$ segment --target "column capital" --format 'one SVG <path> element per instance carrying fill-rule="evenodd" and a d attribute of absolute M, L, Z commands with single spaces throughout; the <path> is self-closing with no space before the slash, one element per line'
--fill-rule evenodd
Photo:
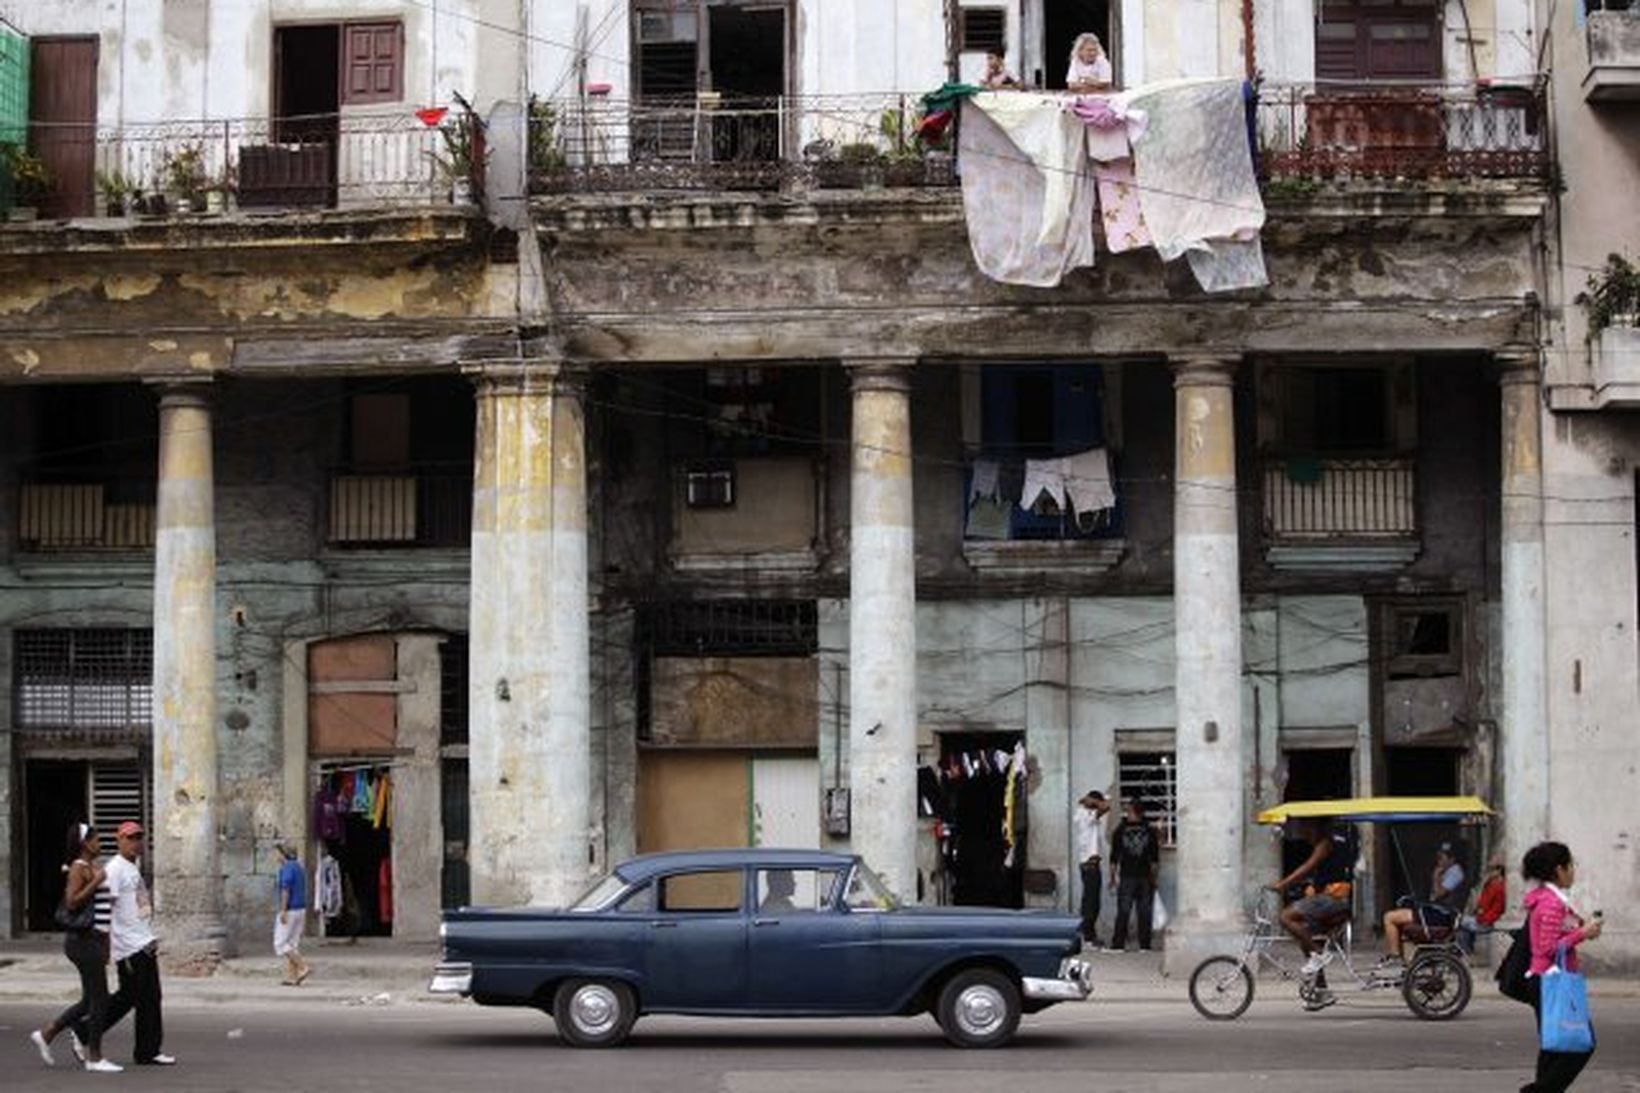
<path fill-rule="evenodd" d="M 1242 357 L 1238 354 L 1219 353 L 1176 354 L 1169 357 L 1169 364 L 1174 374 L 1174 388 L 1204 386 L 1233 386 L 1236 371 Z"/>
<path fill-rule="evenodd" d="M 590 375 L 590 369 L 582 363 L 556 358 L 516 358 L 464 362 L 460 369 L 477 387 L 480 395 L 503 396 L 516 396 L 528 394 L 544 394 L 581 396 Z"/>
<path fill-rule="evenodd" d="M 874 390 L 900 392 L 909 392 L 911 385 L 911 371 L 917 361 L 916 357 L 903 356 L 899 357 L 854 357 L 842 359 L 842 363 L 850 378 L 854 392 Z"/>
<path fill-rule="evenodd" d="M 194 406 L 208 408 L 211 400 L 214 380 L 211 376 L 182 376 L 145 377 L 141 382 L 157 393 L 161 407 Z"/>
<path fill-rule="evenodd" d="M 1536 387 L 1541 381 L 1542 369 L 1542 350 L 1539 346 L 1523 343 L 1513 343 L 1494 351 L 1493 358 L 1499 369 L 1499 385 L 1529 384 Z"/>

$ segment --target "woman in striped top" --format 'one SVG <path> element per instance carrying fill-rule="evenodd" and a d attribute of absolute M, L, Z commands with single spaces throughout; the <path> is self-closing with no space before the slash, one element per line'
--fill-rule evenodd
<path fill-rule="evenodd" d="M 29 1036 L 46 1066 L 55 1065 L 50 1045 L 60 1032 L 83 1024 L 86 1033 L 84 1043 L 70 1030 L 74 1051 L 88 1071 L 117 1072 L 124 1069 L 101 1056 L 101 1037 L 109 1001 L 106 971 L 108 961 L 112 896 L 106 884 L 106 872 L 98 862 L 100 841 L 95 827 L 79 822 L 70 829 L 65 882 L 64 905 L 77 912 L 93 901 L 93 924 L 90 929 L 66 931 L 64 951 L 79 972 L 82 985 L 82 999 L 50 1023 Z"/>

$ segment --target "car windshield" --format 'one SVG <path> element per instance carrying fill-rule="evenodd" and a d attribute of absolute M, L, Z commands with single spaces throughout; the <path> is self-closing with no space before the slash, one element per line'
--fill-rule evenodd
<path fill-rule="evenodd" d="M 880 878 L 863 862 L 863 861 L 856 863 L 850 875 L 845 896 L 845 905 L 852 911 L 888 911 L 897 907 L 897 901 Z"/>
<path fill-rule="evenodd" d="M 584 894 L 568 907 L 569 911 L 577 913 L 587 913 L 605 910 L 628 886 L 628 882 L 612 871 L 594 883 Z"/>

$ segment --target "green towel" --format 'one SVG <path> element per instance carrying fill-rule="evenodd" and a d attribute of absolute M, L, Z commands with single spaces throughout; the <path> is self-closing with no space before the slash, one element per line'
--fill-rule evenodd
<path fill-rule="evenodd" d="M 1290 456 L 1285 463 L 1285 473 L 1291 482 L 1308 485 L 1320 482 L 1325 471 L 1321 459 L 1311 456 Z"/>
<path fill-rule="evenodd" d="M 925 111 L 931 113 L 944 110 L 955 110 L 962 101 L 978 93 L 983 89 L 975 85 L 965 83 L 948 81 L 935 91 L 926 94 L 921 101 Z"/>

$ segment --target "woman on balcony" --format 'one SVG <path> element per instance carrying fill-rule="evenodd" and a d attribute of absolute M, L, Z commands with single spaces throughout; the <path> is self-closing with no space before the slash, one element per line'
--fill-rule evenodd
<path fill-rule="evenodd" d="M 1113 86 L 1113 70 L 1097 35 L 1088 31 L 1077 36 L 1071 52 L 1066 80 L 1067 91 L 1078 93 L 1100 92 L 1111 90 Z"/>

